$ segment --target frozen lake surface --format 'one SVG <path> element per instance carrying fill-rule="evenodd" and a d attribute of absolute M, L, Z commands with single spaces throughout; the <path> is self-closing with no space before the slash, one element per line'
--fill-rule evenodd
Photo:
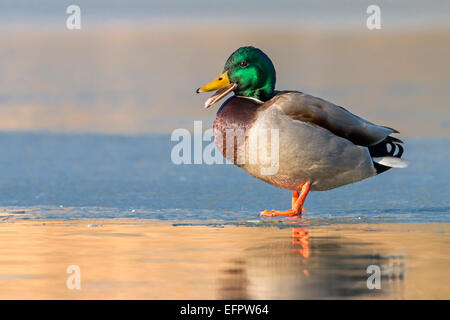
<path fill-rule="evenodd" d="M 300 219 L 260 219 L 258 212 L 266 208 L 284 208 L 289 205 L 291 193 L 260 182 L 232 165 L 174 165 L 170 160 L 171 143 L 168 135 L 129 137 L 120 136 L 1 133 L 0 141 L 0 298 L 37 299 L 242 299 L 379 298 L 446 299 L 450 297 L 448 278 L 449 250 L 449 202 L 448 175 L 449 139 L 406 139 L 406 156 L 411 165 L 405 170 L 394 170 L 365 181 L 327 192 L 312 193 L 306 202 L 307 213 Z M 72 264 L 81 269 L 81 290 L 67 290 L 67 269 Z M 381 289 L 370 290 L 367 285 L 369 266 L 381 269 Z"/>
<path fill-rule="evenodd" d="M 217 223 L 232 224 L 258 220 L 258 213 L 264 209 L 287 209 L 290 203 L 291 191 L 278 189 L 255 179 L 233 165 L 174 165 L 170 158 L 171 149 L 177 142 L 171 142 L 168 135 L 125 136 L 36 134 L 32 133 L 0 133 L 0 206 L 4 212 L 3 219 L 63 219 L 67 220 L 93 218 L 132 218 L 165 220 L 178 222 Z M 450 138 L 405 138 L 406 151 L 404 157 L 409 163 L 408 169 L 393 169 L 385 173 L 358 183 L 329 191 L 311 193 L 305 205 L 307 210 L 303 222 L 310 224 L 412 222 L 449 222 L 450 191 L 448 187 L 450 147 Z"/>

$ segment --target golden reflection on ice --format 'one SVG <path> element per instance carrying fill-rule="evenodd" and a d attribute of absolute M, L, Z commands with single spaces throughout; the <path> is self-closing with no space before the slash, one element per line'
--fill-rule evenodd
<path fill-rule="evenodd" d="M 162 222 L 114 219 L 98 221 L 14 221 L 0 223 L 0 298 L 41 299 L 89 299 L 93 298 L 120 299 L 209 299 L 216 298 L 239 299 L 382 298 L 450 298 L 448 274 L 450 240 L 448 224 L 419 224 L 335 225 L 301 228 L 290 228 L 227 226 L 220 228 L 193 225 L 175 226 Z M 69 290 L 66 285 L 67 277 L 66 269 L 70 265 L 78 265 L 81 271 L 81 290 Z M 367 268 L 372 264 L 381 268 L 381 289 L 369 290 L 366 283 L 368 277 Z"/>

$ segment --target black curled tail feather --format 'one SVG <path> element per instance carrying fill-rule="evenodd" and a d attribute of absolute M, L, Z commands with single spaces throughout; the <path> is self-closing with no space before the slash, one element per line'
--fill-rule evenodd
<path fill-rule="evenodd" d="M 399 158 L 403 155 L 404 149 L 402 145 L 403 141 L 397 138 L 391 136 L 387 136 L 385 140 L 375 145 L 368 147 L 371 158 L 385 157 L 387 156 Z M 379 174 L 388 170 L 392 167 L 385 166 L 375 162 L 373 162 L 375 168 L 378 174 Z"/>

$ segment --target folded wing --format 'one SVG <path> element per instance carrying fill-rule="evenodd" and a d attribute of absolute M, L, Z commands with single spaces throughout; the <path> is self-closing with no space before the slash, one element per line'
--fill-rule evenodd
<path fill-rule="evenodd" d="M 319 98 L 299 92 L 288 91 L 278 93 L 271 101 L 272 106 L 277 106 L 287 115 L 293 119 L 319 126 L 327 129 L 336 135 L 347 139 L 357 145 L 366 146 L 372 146 L 384 141 L 388 135 L 399 132 L 391 128 L 377 125 L 370 122 L 355 115 L 343 108 L 334 104 Z"/>

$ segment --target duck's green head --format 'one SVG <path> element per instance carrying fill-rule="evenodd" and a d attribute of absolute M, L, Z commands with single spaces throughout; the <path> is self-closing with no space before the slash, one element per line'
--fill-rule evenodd
<path fill-rule="evenodd" d="M 259 49 L 251 46 L 240 48 L 231 54 L 226 63 L 222 74 L 213 81 L 198 89 L 196 93 L 219 90 L 205 102 L 205 107 L 207 108 L 221 99 L 226 96 L 229 92 L 234 91 L 235 95 L 255 98 L 262 101 L 266 101 L 272 97 L 275 88 L 276 74 L 272 62 L 266 54 Z"/>

